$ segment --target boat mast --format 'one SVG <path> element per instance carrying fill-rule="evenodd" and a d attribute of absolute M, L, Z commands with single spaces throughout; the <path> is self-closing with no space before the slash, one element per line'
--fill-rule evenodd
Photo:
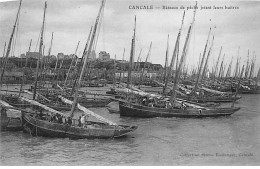
<path fill-rule="evenodd" d="M 64 88 L 66 85 L 67 79 L 68 79 L 71 68 L 74 61 L 74 58 L 76 58 L 76 55 L 80 41 L 79 40 L 74 54 L 69 68 L 66 78 L 64 84 Z"/>
<path fill-rule="evenodd" d="M 251 79 L 254 73 L 254 69 L 256 58 L 255 56 L 252 60 L 250 74 L 249 75 L 249 79 Z"/>
<path fill-rule="evenodd" d="M 243 64 L 242 70 L 240 74 L 240 76 L 237 87 L 236 88 L 236 92 L 234 96 L 234 99 L 232 105 L 232 109 L 234 106 L 235 100 L 237 96 L 240 86 L 240 84 L 243 74 L 244 70 L 244 66 Z"/>
<path fill-rule="evenodd" d="M 218 77 L 218 81 L 220 79 L 223 69 L 223 64 L 225 56 L 225 55 L 224 53 L 223 57 L 220 68 Z"/>
<path fill-rule="evenodd" d="M 238 52 L 236 65 L 234 75 L 234 80 L 236 78 L 238 70 L 239 58 L 239 51 L 240 47 L 238 47 Z"/>
<path fill-rule="evenodd" d="M 92 27 L 91 27 L 87 41 L 85 45 L 85 46 L 84 50 L 82 54 L 81 61 L 80 61 L 78 66 L 76 69 L 75 67 L 76 77 L 75 79 L 72 87 L 71 94 L 72 95 L 75 89 L 76 85 L 79 75 L 79 73 L 81 69 L 80 68 L 82 67 L 80 67 L 85 59 L 88 45 L 89 45 L 89 43 L 92 31 Z M 76 68 L 77 64 L 77 62 L 75 65 Z"/>
<path fill-rule="evenodd" d="M 135 52 L 135 42 L 136 26 L 136 15 L 135 17 L 134 32 L 132 39 L 131 47 L 130 56 L 129 66 L 128 73 L 127 84 L 127 88 L 129 88 L 132 80 L 131 76 L 132 66 L 134 58 Z"/>
<path fill-rule="evenodd" d="M 140 62 L 141 52 L 142 54 L 142 49 L 141 49 L 138 56 L 137 61 L 136 65 L 135 63 L 134 65 L 134 69 L 132 70 L 137 71 L 138 65 L 139 60 Z"/>
<path fill-rule="evenodd" d="M 121 72 L 123 72 L 123 80 L 124 78 L 124 65 L 126 64 L 121 64 L 121 68 L 120 77 L 120 82 L 118 83 L 121 83 L 121 77 L 122 79 L 121 75 Z M 123 62 L 124 60 L 125 48 L 124 47 L 123 56 Z"/>
<path fill-rule="evenodd" d="M 113 64 L 113 85 L 115 89 L 116 81 L 116 55 L 115 53 L 115 58 Z"/>
<path fill-rule="evenodd" d="M 165 61 L 164 73 L 163 82 L 164 84 L 166 80 L 167 67 L 168 63 L 168 57 L 169 51 L 168 53 L 169 45 L 169 35 L 168 33 L 167 44 L 166 54 Z"/>
<path fill-rule="evenodd" d="M 201 84 L 203 82 L 203 78 L 204 78 L 208 63 L 209 57 L 210 56 L 213 45 L 214 40 L 214 36 L 213 35 L 212 43 L 210 48 L 208 52 L 208 53 L 205 63 L 201 78 Z"/>
<path fill-rule="evenodd" d="M 22 81 L 19 92 L 18 97 L 20 97 L 22 90 L 23 85 L 25 80 L 24 73 L 25 75 L 25 71 L 27 67 L 28 56 L 26 54 L 26 61 L 23 72 Z M 30 52 L 31 44 L 32 42 L 32 38 L 30 41 L 28 52 Z"/>
<path fill-rule="evenodd" d="M 48 51 L 48 55 L 50 58 L 52 48 L 53 40 L 53 33 L 52 31 L 51 42 L 50 47 Z"/>
<path fill-rule="evenodd" d="M 256 78 L 256 82 L 255 80 L 256 85 L 255 85 L 257 89 L 258 83 L 258 82 L 260 79 L 260 69 L 259 67 L 258 72 Z"/>
<path fill-rule="evenodd" d="M 182 19 L 181 28 L 180 26 L 179 32 L 177 36 L 176 43 L 175 41 L 175 46 L 172 57 L 171 61 L 167 75 L 167 76 L 165 80 L 165 85 L 163 89 L 163 93 L 164 95 L 168 84 L 168 83 L 172 70 L 172 69 L 174 66 L 175 59 L 179 52 L 178 53 L 179 49 L 179 43 L 182 29 L 184 21 L 185 13 L 185 11 L 184 11 Z M 177 71 L 177 66 L 176 69 Z"/>
<path fill-rule="evenodd" d="M 249 48 L 248 50 L 247 63 L 246 65 L 244 77 L 246 79 L 248 74 L 249 68 Z"/>
<path fill-rule="evenodd" d="M 143 69 L 142 68 L 142 72 L 140 78 L 139 88 L 140 90 L 140 86 L 143 82 L 143 77 L 147 62 L 147 61 L 149 57 L 151 52 L 152 43 L 151 41 L 149 48 L 149 50 L 146 57 Z"/>
<path fill-rule="evenodd" d="M 29 53 L 31 49 L 32 40 L 31 38 L 28 50 Z M 28 61 L 28 57 L 26 55 L 26 65 L 25 65 L 27 68 Z"/>
<path fill-rule="evenodd" d="M 213 82 L 214 82 L 217 75 L 216 75 L 218 71 L 218 66 L 221 54 L 222 50 L 222 45 L 221 47 L 217 61 L 214 71 L 213 76 Z"/>
<path fill-rule="evenodd" d="M 6 46 L 6 42 L 5 42 L 3 54 L 1 61 L 1 65 L 3 65 L 4 61 L 4 58 Z"/>
<path fill-rule="evenodd" d="M 223 67 L 221 74 L 221 81 L 224 77 L 224 73 L 226 69 L 227 64 L 226 63 Z"/>
<path fill-rule="evenodd" d="M 208 42 L 211 30 L 211 27 L 208 34 L 208 36 L 205 46 L 204 51 L 202 57 L 202 58 L 198 72 L 197 78 L 194 89 L 192 90 L 191 95 L 195 93 L 198 87 L 198 83 L 200 78 L 200 76 L 203 65 L 206 53 Z"/>
<path fill-rule="evenodd" d="M 43 35 L 45 23 L 45 19 L 47 4 L 46 0 L 45 3 L 44 10 L 43 21 L 41 30 L 41 34 L 39 48 L 39 52 L 38 56 L 37 65 L 36 73 L 35 82 L 33 95 L 33 99 L 34 101 L 36 96 L 36 92 L 38 77 L 40 63 L 40 59 L 42 54 L 43 38 Z"/>
<path fill-rule="evenodd" d="M 9 41 L 6 53 L 5 58 L 3 62 L 4 62 L 3 67 L 1 72 L 0 81 L 0 87 L 2 84 L 3 78 L 5 69 L 8 59 L 11 49 L 12 45 L 13 38 L 17 24 L 20 14 L 21 4 L 22 4 L 22 0 L 20 0 L 18 11 L 17 13 L 15 22 L 13 28 Z"/>
<path fill-rule="evenodd" d="M 53 38 L 53 33 L 52 31 L 51 42 L 50 47 L 48 51 L 47 58 L 45 59 L 44 70 L 44 79 L 46 79 L 46 77 L 48 69 L 50 69 L 50 58 L 52 46 Z M 47 89 L 48 91 L 48 88 Z"/>
<path fill-rule="evenodd" d="M 53 39 L 53 33 L 52 31 L 51 42 L 48 52 L 48 53 L 47 57 L 48 55 L 47 62 L 45 63 L 50 64 L 50 59 L 52 47 Z M 48 71 L 46 69 L 45 73 Z M 45 66 L 46 66 L 46 65 L 45 64 Z M 50 66 L 49 67 L 50 69 Z M 46 75 L 47 74 L 45 74 L 45 75 Z"/>
<path fill-rule="evenodd" d="M 176 91 L 180 75 L 180 73 L 182 69 L 183 64 L 186 59 L 186 57 L 190 41 L 191 33 L 192 33 L 191 31 L 193 27 L 195 20 L 196 11 L 197 7 L 197 1 L 195 6 L 194 13 L 194 14 L 192 22 L 189 27 L 187 35 L 183 49 L 179 64 L 179 66 L 176 72 L 174 83 L 173 89 L 172 90 L 172 94 L 170 100 L 172 107 L 172 108 L 174 107 L 174 103 L 176 99 Z"/>
<path fill-rule="evenodd" d="M 57 75 L 57 79 L 56 83 L 59 84 L 59 79 L 62 81 L 63 80 L 61 72 L 62 72 L 62 68 L 65 58 L 64 54 L 61 62 L 59 66 L 58 74 Z M 60 76 L 61 74 L 61 78 Z"/>
<path fill-rule="evenodd" d="M 226 75 L 226 78 L 229 78 L 231 74 L 231 70 L 233 58 L 233 55 L 229 65 Z"/>
<path fill-rule="evenodd" d="M 70 117 L 73 117 L 75 108 L 77 104 L 77 100 L 78 90 L 80 87 L 82 78 L 84 74 L 86 68 L 87 60 L 88 59 L 91 52 L 92 46 L 95 38 L 96 32 L 99 22 L 100 16 L 105 4 L 105 0 L 102 0 L 102 1 L 98 15 L 96 19 L 96 20 L 93 31 L 90 42 L 90 44 L 89 44 L 87 53 L 84 59 L 84 63 L 80 74 L 80 77 L 79 77 L 76 89 L 74 97 L 74 102 L 73 100 L 72 108 L 70 113 Z"/>
<path fill-rule="evenodd" d="M 56 57 L 56 61 L 54 71 L 55 74 L 54 75 L 53 80 L 55 80 L 56 71 L 58 64 L 59 59 L 57 55 Z"/>

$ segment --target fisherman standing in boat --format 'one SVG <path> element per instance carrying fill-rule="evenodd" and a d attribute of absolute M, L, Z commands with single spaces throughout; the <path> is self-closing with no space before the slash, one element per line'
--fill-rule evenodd
<path fill-rule="evenodd" d="M 154 103 L 153 99 L 149 99 L 148 103 L 148 107 L 155 107 L 153 106 L 154 104 Z"/>
<path fill-rule="evenodd" d="M 166 102 L 166 108 L 172 108 L 172 106 L 170 102 Z"/>
<path fill-rule="evenodd" d="M 186 106 L 183 101 L 181 104 L 181 109 L 184 110 L 186 109 Z"/>
<path fill-rule="evenodd" d="M 80 115 L 78 121 L 78 125 L 80 128 L 82 124 L 81 121 L 81 116 Z"/>
<path fill-rule="evenodd" d="M 234 84 L 235 83 L 232 83 L 231 88 L 232 93 L 235 93 L 236 91 Z"/>
<path fill-rule="evenodd" d="M 83 128 L 85 128 L 87 125 L 87 121 L 89 116 L 87 115 L 82 114 L 81 120 L 80 120 Z"/>
<path fill-rule="evenodd" d="M 71 127 L 72 123 L 72 118 L 70 117 L 68 117 L 68 122 L 67 120 L 68 125 L 70 125 Z"/>

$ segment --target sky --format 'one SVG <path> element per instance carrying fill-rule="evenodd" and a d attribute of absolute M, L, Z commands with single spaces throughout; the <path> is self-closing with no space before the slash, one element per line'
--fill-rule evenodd
<path fill-rule="evenodd" d="M 107 51 L 112 58 L 122 59 L 125 47 L 125 54 L 124 58 L 128 60 L 130 55 L 131 39 L 133 35 L 134 21 L 136 15 L 136 37 L 135 62 L 141 49 L 141 60 L 144 61 L 149 49 L 150 42 L 152 42 L 151 54 L 148 60 L 153 63 L 164 64 L 167 45 L 167 37 L 169 33 L 169 57 L 171 58 L 180 26 L 184 9 L 180 9 L 181 6 L 185 7 L 186 13 L 183 26 L 180 47 L 180 51 L 182 51 L 188 28 L 193 19 L 193 10 L 186 7 L 195 6 L 195 1 L 138 0 L 106 0 L 105 8 L 96 49 L 97 56 L 100 51 Z M 209 39 L 210 44 L 214 34 L 214 40 L 211 54 L 209 60 L 209 68 L 216 64 L 221 46 L 223 47 L 221 55 L 221 61 L 224 57 L 224 62 L 227 66 L 232 60 L 232 67 L 234 68 L 237 56 L 241 57 L 241 65 L 246 63 L 248 52 L 250 60 L 255 54 L 256 58 L 255 73 L 260 66 L 260 60 L 258 57 L 260 53 L 260 1 L 198 1 L 198 7 L 195 18 L 195 24 L 191 35 L 191 39 L 186 63 L 190 67 L 198 65 L 199 57 L 203 51 L 207 40 L 209 29 L 212 29 Z M 53 44 L 51 54 L 56 55 L 60 52 L 67 54 L 74 54 L 78 41 L 81 41 L 77 54 L 80 55 L 83 50 L 89 34 L 90 28 L 95 22 L 102 0 L 47 0 L 46 26 L 44 36 L 45 53 L 50 48 L 51 33 L 54 32 Z M 30 39 L 32 39 L 32 44 L 31 51 L 38 51 L 37 42 L 39 38 L 40 30 L 42 24 L 44 0 L 23 0 L 21 10 L 16 43 L 14 53 L 15 56 L 19 55 L 28 51 Z M 0 56 L 2 55 L 5 42 L 8 43 L 14 23 L 19 4 L 19 1 L 10 1 L 8 2 L 0 2 Z M 134 6 L 153 6 L 153 9 L 132 9 Z M 162 6 L 177 7 L 179 9 L 162 9 Z M 201 7 L 210 7 L 211 9 L 201 9 Z M 225 6 L 234 8 L 225 10 Z M 223 7 L 223 9 L 213 9 L 216 7 Z"/>

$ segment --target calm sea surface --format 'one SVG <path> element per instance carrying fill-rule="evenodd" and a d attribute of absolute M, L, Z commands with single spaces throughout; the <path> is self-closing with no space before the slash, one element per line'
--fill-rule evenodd
<path fill-rule="evenodd" d="M 155 118 L 147 119 L 123 118 L 118 114 L 110 114 L 106 108 L 96 108 L 90 109 L 95 112 L 115 122 L 123 124 L 133 124 L 138 125 L 138 129 L 124 138 L 103 140 L 99 139 L 90 140 L 86 139 L 79 140 L 59 139 L 53 139 L 41 137 L 33 137 L 22 132 L 1 132 L 0 153 L 0 164 L 3 165 L 260 165 L 260 95 L 242 95 L 242 99 L 236 105 L 242 108 L 230 117 L 195 119 L 167 118 Z"/>

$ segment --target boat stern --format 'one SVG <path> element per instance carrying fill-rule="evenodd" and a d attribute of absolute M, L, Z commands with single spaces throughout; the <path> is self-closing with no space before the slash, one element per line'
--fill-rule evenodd
<path fill-rule="evenodd" d="M 132 126 L 123 126 L 121 124 L 119 129 L 117 129 L 115 130 L 114 137 L 116 138 L 124 136 L 134 131 L 139 127 L 134 125 Z M 121 129 L 120 130 L 121 127 L 123 128 Z"/>

